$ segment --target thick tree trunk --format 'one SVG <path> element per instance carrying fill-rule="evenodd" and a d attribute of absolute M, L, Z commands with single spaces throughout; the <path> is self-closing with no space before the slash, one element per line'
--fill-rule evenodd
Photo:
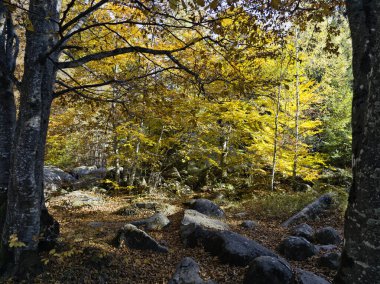
<path fill-rule="evenodd" d="M 16 110 L 13 89 L 13 80 L 12 76 L 14 72 L 18 46 L 17 39 L 14 33 L 12 20 L 3 3 L 0 3 L 0 233 L 2 230 L 5 217 L 7 188 L 9 183 L 11 154 L 12 141 L 16 120 Z"/>
<path fill-rule="evenodd" d="M 342 257 L 342 262 L 334 283 L 348 283 L 352 284 L 359 283 L 380 283 L 380 1 L 360 0 L 347 0 L 347 6 L 353 45 L 353 55 L 354 89 L 352 123 L 353 135 L 353 182 L 349 197 L 349 203 L 345 218 L 345 242 Z"/>
<path fill-rule="evenodd" d="M 53 54 L 46 58 L 47 53 L 57 40 L 60 0 L 43 1 L 39 0 L 30 0 L 30 20 L 33 27 L 26 32 L 26 45 L 24 67 L 24 73 L 20 98 L 19 115 L 12 147 L 11 173 L 8 191 L 7 210 L 5 223 L 2 237 L 3 253 L 5 250 L 7 263 L 6 270 L 10 275 L 15 275 L 24 278 L 31 274 L 38 273 L 40 269 L 40 264 L 37 252 L 41 230 L 41 210 L 44 206 L 43 191 L 43 162 L 49 115 L 52 96 L 52 89 L 54 85 L 56 73 L 56 67 L 52 62 L 57 60 L 58 54 Z M 20 247 L 10 246 L 9 239 L 16 237 L 24 245 Z"/>

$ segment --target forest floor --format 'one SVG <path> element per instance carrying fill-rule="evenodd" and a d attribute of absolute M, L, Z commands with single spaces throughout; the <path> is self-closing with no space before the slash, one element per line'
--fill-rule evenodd
<path fill-rule="evenodd" d="M 183 203 L 185 198 L 176 198 L 163 194 L 155 194 L 137 199 L 131 196 L 119 196 L 111 197 L 101 194 L 102 202 L 96 206 L 76 208 L 70 208 L 66 203 L 59 199 L 50 201 L 48 205 L 50 212 L 59 222 L 61 226 L 61 237 L 57 248 L 44 255 L 43 259 L 46 264 L 45 272 L 36 279 L 36 283 L 167 283 L 173 274 L 177 265 L 183 257 L 190 256 L 198 262 L 201 268 L 201 274 L 204 279 L 212 279 L 219 283 L 242 283 L 246 268 L 222 264 L 217 257 L 212 256 L 201 248 L 185 248 L 180 239 L 180 225 L 185 207 Z M 167 216 L 172 223 L 161 231 L 148 232 L 150 235 L 169 248 L 169 253 L 158 253 L 114 247 L 111 242 L 121 227 L 128 222 L 153 215 L 154 211 L 146 209 L 138 210 L 134 216 L 124 216 L 116 214 L 119 209 L 130 206 L 137 202 L 152 202 L 170 205 L 172 215 Z M 273 217 L 263 216 L 262 212 L 258 212 L 250 206 L 241 203 L 237 203 L 232 206 L 224 206 L 227 216 L 226 221 L 232 230 L 255 240 L 271 249 L 275 250 L 282 238 L 288 235 L 289 231 L 279 226 L 285 219 Z M 341 211 L 335 210 L 317 220 L 307 223 L 315 229 L 327 226 L 335 227 L 342 235 L 343 223 L 343 217 Z M 335 271 L 324 268 L 318 267 L 317 262 L 318 255 L 303 261 L 289 261 L 294 268 L 300 268 L 308 270 L 320 275 L 331 281 Z M 255 220 L 259 225 L 254 229 L 244 229 L 239 224 L 244 220 Z M 236 213 L 245 212 L 244 216 Z"/>

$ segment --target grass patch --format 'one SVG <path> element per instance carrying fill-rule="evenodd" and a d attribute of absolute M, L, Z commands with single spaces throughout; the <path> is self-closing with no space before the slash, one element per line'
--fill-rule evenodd
<path fill-rule="evenodd" d="M 302 209 L 307 205 L 323 194 L 331 191 L 334 195 L 334 208 L 344 213 L 347 203 L 348 194 L 345 189 L 329 186 L 324 186 L 317 189 L 304 192 L 271 192 L 265 191 L 255 192 L 249 199 L 242 202 L 242 205 L 259 216 L 265 218 L 285 219 L 289 217 Z"/>

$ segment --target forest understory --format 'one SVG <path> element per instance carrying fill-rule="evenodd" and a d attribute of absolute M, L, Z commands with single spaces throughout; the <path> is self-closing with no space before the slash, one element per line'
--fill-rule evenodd
<path fill-rule="evenodd" d="M 175 271 L 177 264 L 185 257 L 191 257 L 201 266 L 201 275 L 203 279 L 211 279 L 219 283 L 242 283 L 247 267 L 224 264 L 216 257 L 206 252 L 202 247 L 190 248 L 184 246 L 180 236 L 180 226 L 186 204 L 191 198 L 212 198 L 216 194 L 204 193 L 179 197 L 165 190 L 147 194 L 111 196 L 87 190 L 88 195 L 95 198 L 96 203 L 75 204 L 75 201 L 59 196 L 51 198 L 48 202 L 50 213 L 57 219 L 61 226 L 61 236 L 55 249 L 45 253 L 42 258 L 45 263 L 45 272 L 36 279 L 34 283 L 167 283 Z M 320 194 L 316 192 L 295 193 L 296 197 L 291 194 L 283 195 L 275 192 L 272 200 L 267 199 L 268 192 L 255 192 L 256 198 L 238 202 L 229 201 L 221 195 L 213 201 L 221 205 L 226 213 L 225 222 L 230 226 L 231 230 L 256 241 L 275 252 L 281 240 L 290 235 L 290 228 L 282 228 L 281 223 Z M 170 220 L 170 225 L 161 230 L 149 231 L 149 234 L 161 244 L 169 248 L 169 253 L 163 253 L 115 247 L 113 241 L 119 229 L 126 223 L 151 216 L 156 210 L 164 212 Z M 337 204 L 314 220 L 306 222 L 316 230 L 328 226 L 335 228 L 342 237 L 343 225 L 342 204 Z M 315 273 L 331 281 L 337 271 L 319 266 L 317 260 L 324 252 L 320 252 L 314 256 L 303 261 L 289 261 L 293 268 L 301 268 Z M 242 228 L 241 223 L 245 220 L 254 220 L 258 225 L 253 228 Z M 136 204 L 154 204 L 155 208 L 149 209 L 136 207 Z M 129 209 L 134 208 L 131 216 L 122 215 Z M 340 195 L 344 195 L 345 190 L 334 188 Z M 335 200 L 343 200 L 341 196 L 335 194 Z M 341 251 L 339 245 L 334 251 Z"/>

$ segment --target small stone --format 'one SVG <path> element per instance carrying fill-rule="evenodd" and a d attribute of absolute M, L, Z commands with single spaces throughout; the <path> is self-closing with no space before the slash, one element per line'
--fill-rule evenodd
<path fill-rule="evenodd" d="M 341 239 L 338 232 L 333 228 L 331 227 L 326 227 L 317 231 L 314 236 L 315 239 L 318 244 L 327 245 L 337 245 L 341 243 Z"/>
<path fill-rule="evenodd" d="M 141 203 L 135 203 L 135 206 L 140 209 L 156 210 L 157 206 L 157 203 L 151 202 L 146 202 Z"/>
<path fill-rule="evenodd" d="M 305 239 L 306 238 L 290 236 L 283 240 L 280 244 L 278 248 L 279 252 L 284 255 L 287 259 L 294 260 L 304 260 L 316 254 L 317 250 L 314 245 Z"/>
<path fill-rule="evenodd" d="M 305 223 L 304 223 L 294 227 L 291 231 L 291 235 L 294 236 L 302 237 L 308 240 L 309 241 L 313 241 L 313 239 L 314 231 L 312 227 Z"/>
<path fill-rule="evenodd" d="M 133 249 L 145 250 L 149 250 L 166 253 L 168 252 L 168 248 L 161 245 L 155 240 L 145 232 L 139 229 L 135 226 L 131 224 L 127 224 L 120 229 L 114 241 L 115 245 L 120 248 L 126 246 Z"/>
<path fill-rule="evenodd" d="M 131 222 L 131 224 L 132 224 L 136 226 L 142 226 L 147 230 L 160 230 L 169 225 L 170 224 L 170 220 L 163 214 L 159 212 L 148 218 Z"/>
<path fill-rule="evenodd" d="M 190 202 L 190 208 L 208 216 L 213 217 L 223 218 L 225 217 L 225 213 L 224 212 L 218 205 L 207 199 L 195 199 Z"/>
<path fill-rule="evenodd" d="M 253 229 L 257 227 L 258 226 L 257 222 L 250 220 L 246 220 L 244 221 L 239 225 L 242 227 L 248 229 Z"/>

